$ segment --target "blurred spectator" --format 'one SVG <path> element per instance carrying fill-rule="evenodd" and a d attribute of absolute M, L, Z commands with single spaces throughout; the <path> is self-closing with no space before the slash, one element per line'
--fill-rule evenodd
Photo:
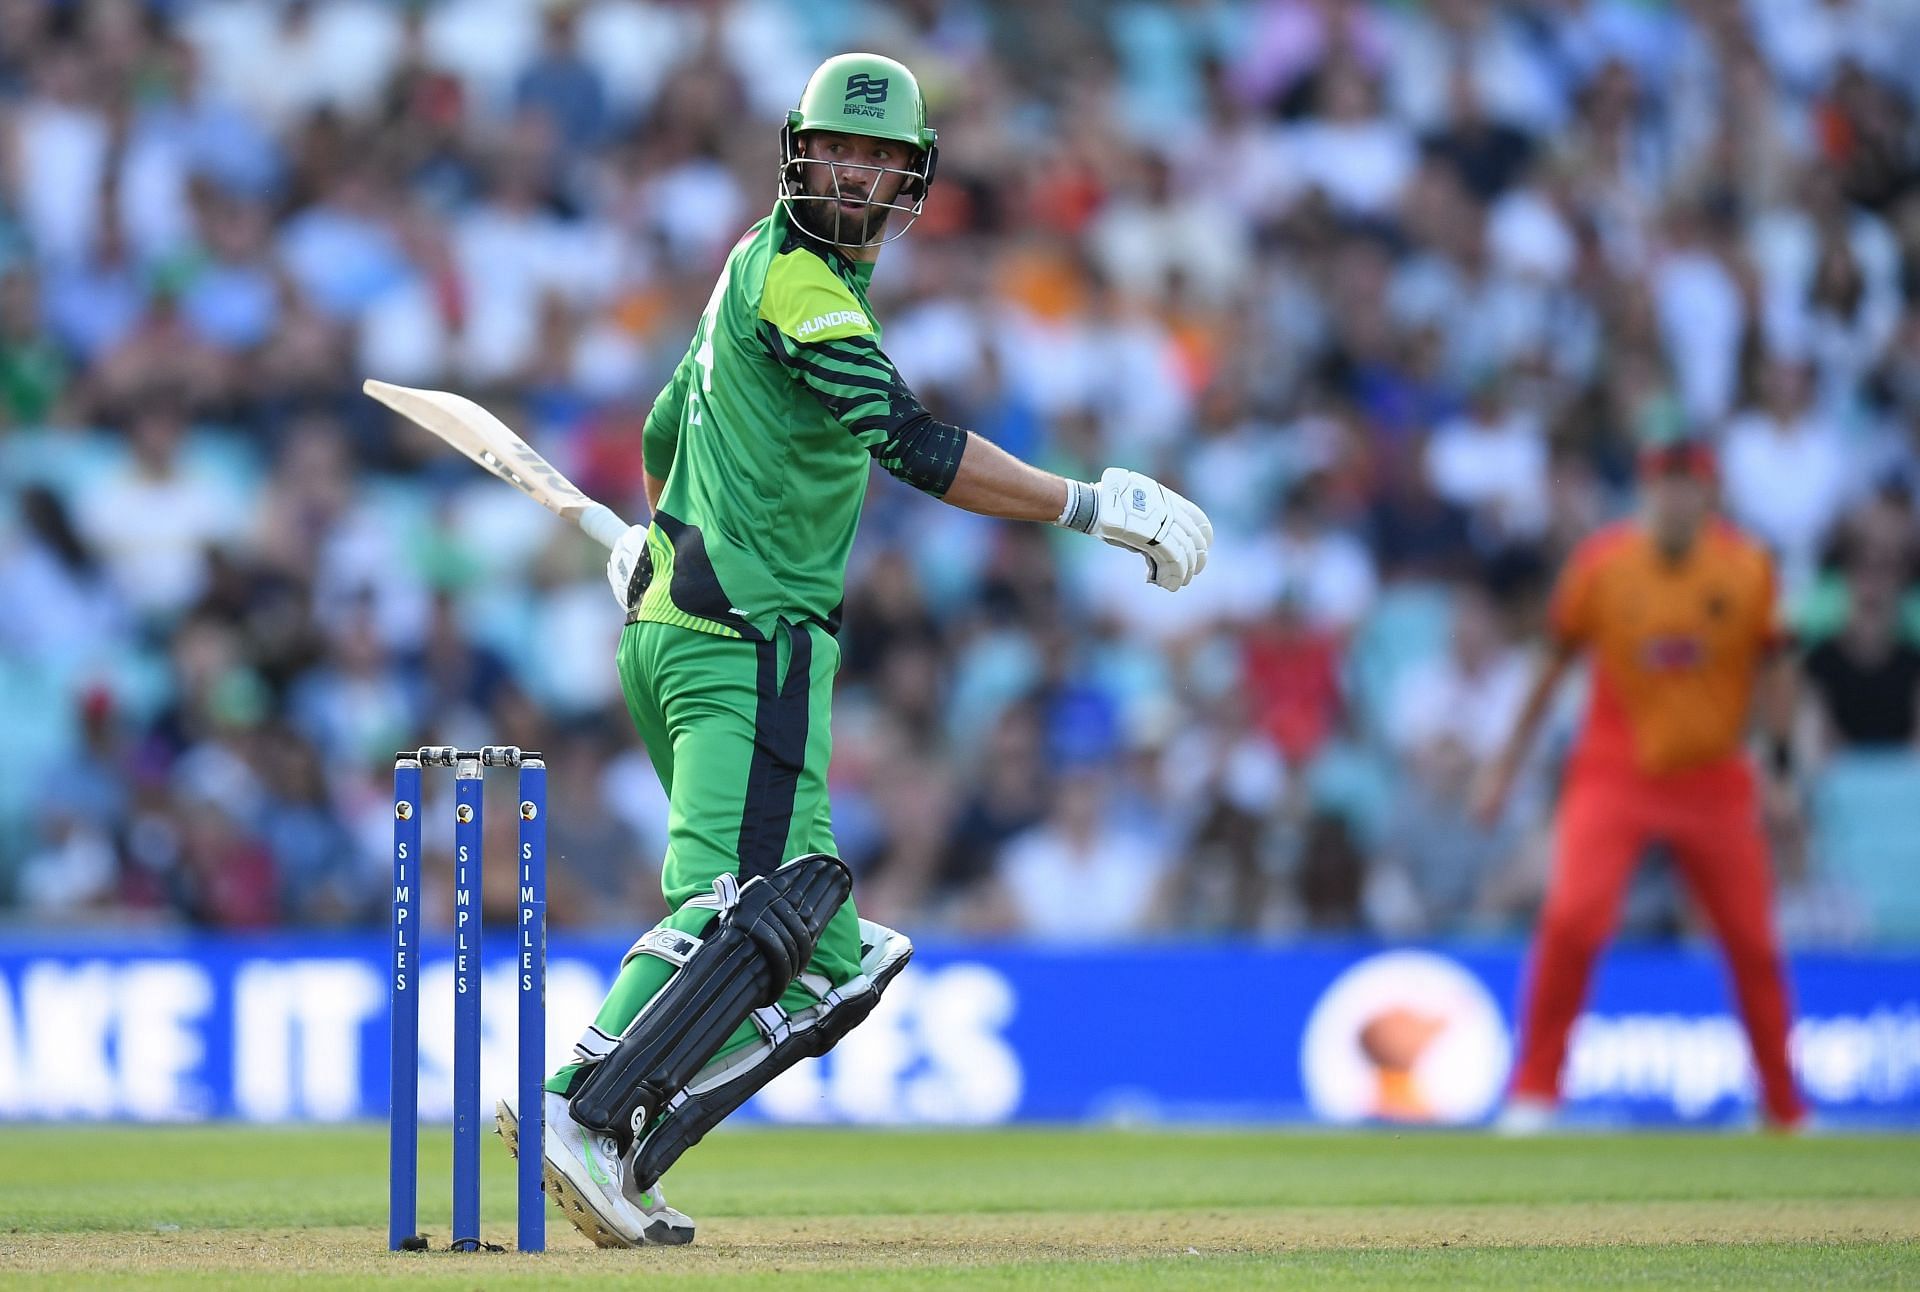
<path fill-rule="evenodd" d="M 343 169 L 329 177 L 323 197 L 286 223 L 279 240 L 279 253 L 291 278 L 309 303 L 327 317 L 355 318 L 382 293 L 400 280 L 406 266 L 388 218 L 384 196 L 364 161 L 343 158 Z"/>
<path fill-rule="evenodd" d="M 1548 524 L 1547 450 L 1542 430 L 1528 415 L 1512 406 L 1497 379 L 1487 378 L 1476 389 L 1464 415 L 1439 426 L 1425 453 L 1428 477 L 1437 496 L 1471 515 L 1478 544 L 1487 549 L 1540 536 Z"/>
<path fill-rule="evenodd" d="M 1846 449 L 1834 425 L 1814 407 L 1807 366 L 1784 358 L 1774 358 L 1761 367 L 1757 405 L 1734 419 L 1727 429 L 1723 453 L 1727 507 L 1738 520 L 1774 548 L 1781 563 L 1783 580 L 1789 589 L 1797 589 L 1810 577 L 1822 538 L 1839 515 L 1850 486 Z"/>
<path fill-rule="evenodd" d="M 1339 641 L 1330 631 L 1314 627 L 1294 594 L 1282 594 L 1265 618 L 1250 624 L 1242 645 L 1241 682 L 1245 704 L 1268 739 L 1294 765 L 1307 764 L 1334 734 L 1343 703 L 1339 674 Z"/>
<path fill-rule="evenodd" d="M 136 259 L 118 220 L 108 219 L 91 245 L 69 258 L 49 258 L 51 272 L 44 284 L 43 294 L 48 330 L 81 364 L 91 364 L 107 356 L 138 326 L 149 303 L 149 276 Z"/>
<path fill-rule="evenodd" d="M 366 108 L 398 50 L 397 9 L 356 0 L 291 0 L 283 5 L 235 4 L 197 5 L 189 12 L 186 33 L 207 60 L 209 77 L 222 93 L 279 130 L 313 109 L 324 107 L 349 112 Z"/>
<path fill-rule="evenodd" d="M 1459 575 L 1469 567 L 1473 558 L 1469 513 L 1438 495 L 1425 468 L 1424 454 L 1391 455 L 1381 466 L 1382 479 L 1368 516 L 1370 545 L 1380 561 L 1384 573 L 1391 577 L 1444 578 Z"/>
<path fill-rule="evenodd" d="M 143 317 L 98 359 L 95 374 L 96 397 L 108 410 L 131 408 L 150 391 L 167 385 L 186 410 L 200 410 L 230 405 L 236 384 L 231 356 L 204 340 L 182 315 L 176 288 L 170 284 L 153 292 Z"/>
<path fill-rule="evenodd" d="M 0 417 L 8 425 L 32 425 L 45 422 L 61 403 L 70 379 L 70 367 L 63 349 L 41 331 L 39 282 L 28 269 L 16 267 L 0 278 Z"/>
<path fill-rule="evenodd" d="M 1446 118 L 1451 84 L 1456 72 L 1469 78 L 1490 116 L 1534 135 L 1548 134 L 1560 123 L 1567 87 L 1557 83 L 1545 49 L 1531 37 L 1521 12 L 1481 0 L 1440 0 L 1413 11 L 1388 11 L 1400 19 L 1391 46 L 1394 58 L 1390 76 L 1398 113 L 1422 129 L 1430 128 Z"/>
<path fill-rule="evenodd" d="M 301 677 L 289 697 L 290 713 L 304 734 L 330 759 L 363 761 L 406 746 L 418 714 L 417 695 L 379 641 L 370 615 L 362 613 L 335 631 L 319 664 Z"/>
<path fill-rule="evenodd" d="M 32 613 L 13 613 L 0 618 L 0 648 L 8 657 L 47 665 L 74 664 L 100 655 L 125 629 L 128 619 L 126 604 L 111 585 L 96 552 L 78 532 L 63 501 L 45 486 L 32 486 L 17 495 L 21 525 L 13 543 L 0 552 L 0 602 L 18 609 L 32 607 Z"/>
<path fill-rule="evenodd" d="M 1533 145 L 1528 135 L 1513 126 L 1488 117 L 1474 81 L 1464 66 L 1455 66 L 1449 84 L 1450 109 L 1444 127 L 1429 137 L 1426 146 L 1431 154 L 1449 163 L 1476 198 L 1488 202 L 1505 191 L 1530 159 Z"/>
<path fill-rule="evenodd" d="M 176 823 L 179 843 L 177 901 L 195 924 L 218 929 L 258 929 L 271 926 L 280 919 L 279 879 L 265 841 L 246 831 L 225 806 L 216 801 L 187 801 Z"/>
<path fill-rule="evenodd" d="M 55 266 L 72 264 L 87 254 L 99 236 L 111 146 L 109 124 L 96 99 L 98 76 L 75 43 L 46 41 L 31 62 L 33 87 L 24 99 L 15 99 L 8 113 L 12 207 L 19 213 L 28 242 L 45 263 Z"/>
<path fill-rule="evenodd" d="M 182 289 L 181 308 L 186 320 L 203 341 L 228 352 L 245 353 L 264 343 L 279 324 L 280 289 L 276 270 L 267 256 L 269 221 L 263 206 L 205 188 L 199 192 L 202 258 L 190 272 Z"/>
<path fill-rule="evenodd" d="M 550 873 L 564 891 L 562 922 L 631 928 L 645 926 L 666 912 L 659 894 L 659 872 L 663 857 L 658 839 L 643 839 L 628 817 L 610 804 L 613 782 L 607 774 L 608 741 L 597 723 L 567 740 L 549 756 L 549 766 L 559 773 L 551 777 L 548 848 L 554 863 Z"/>
<path fill-rule="evenodd" d="M 570 4 L 549 4 L 542 18 L 542 35 L 539 55 L 520 72 L 516 87 L 516 100 L 520 110 L 541 113 L 566 149 L 591 150 L 602 144 L 610 121 L 605 89 L 599 71 L 582 57 L 578 47 L 578 17 Z"/>
<path fill-rule="evenodd" d="M 1171 883 L 1171 910 L 1183 927 L 1200 930 L 1262 931 L 1278 916 L 1274 822 L 1285 819 L 1290 783 L 1281 754 L 1232 691 L 1213 699 L 1209 721 L 1194 722 L 1170 737 L 1162 756 L 1165 792 L 1185 808 L 1186 852 Z"/>
<path fill-rule="evenodd" d="M 1248 265 L 1250 251 L 1244 226 L 1197 193 L 1182 191 L 1174 164 L 1156 155 L 1143 152 L 1123 175 L 1087 232 L 1088 245 L 1105 277 L 1121 291 L 1136 297 L 1165 298 L 1175 282 L 1188 284 L 1203 300 L 1217 302 L 1229 296 Z"/>
<path fill-rule="evenodd" d="M 941 903 L 970 894 L 992 875 L 996 859 L 1013 839 L 1039 826 L 1046 814 L 1052 787 L 1039 722 L 1031 706 L 1019 705 L 1004 710 L 982 755 L 983 773 L 975 790 L 962 802 L 949 827 L 939 867 L 932 880 L 931 900 Z"/>
<path fill-rule="evenodd" d="M 1236 92 L 1253 102 L 1276 106 L 1287 103 L 1291 93 L 1323 65 L 1332 50 L 1341 49 L 1375 73 L 1384 65 L 1388 32 L 1378 12 L 1369 5 L 1346 3 L 1324 4 L 1309 0 L 1264 0 L 1252 5 L 1252 26 L 1236 55 L 1232 78 Z"/>
<path fill-rule="evenodd" d="M 94 911 L 96 918 L 107 913 L 118 894 L 118 857 L 112 836 L 102 824 L 68 805 L 55 803 L 43 811 L 37 824 L 40 846 L 22 862 L 14 896 L 20 908 L 38 922 L 65 922 Z"/>
<path fill-rule="evenodd" d="M 425 711 L 442 716 L 443 720 L 478 722 L 492 712 L 503 690 L 514 685 L 514 674 L 505 660 L 472 632 L 462 619 L 459 605 L 449 593 L 435 592 L 427 632 L 417 651 L 405 652 L 407 670 L 421 690 Z"/>
<path fill-rule="evenodd" d="M 1414 136 L 1406 125 L 1382 113 L 1375 85 L 1360 64 L 1336 57 L 1318 72 L 1315 115 L 1293 129 L 1291 155 L 1301 185 L 1323 192 L 1339 214 L 1358 217 L 1378 217 L 1389 213 L 1413 172 L 1417 156 Z"/>
<path fill-rule="evenodd" d="M 1318 933 L 1359 933 L 1366 927 L 1363 899 L 1367 881 L 1367 864 L 1346 816 L 1324 811 L 1312 815 L 1306 823 L 1294 874 L 1297 900 L 1306 930 Z"/>
<path fill-rule="evenodd" d="M 891 548 L 877 555 L 857 589 L 850 592 L 845 627 L 841 636 L 841 676 L 848 684 L 874 681 L 891 652 L 939 642 L 940 628 L 923 602 L 923 595 L 906 552 Z"/>
<path fill-rule="evenodd" d="M 1857 568 L 1847 582 L 1849 612 L 1841 631 L 1811 649 L 1804 666 L 1822 721 L 1824 744 L 1841 749 L 1879 749 L 1915 746 L 1920 740 L 1920 651 L 1902 630 L 1900 595 L 1905 589 L 1894 573 L 1883 568 Z"/>
<path fill-rule="evenodd" d="M 235 538 L 242 528 L 243 514 L 236 499 L 207 471 L 187 461 L 183 449 L 185 428 L 181 411 L 166 392 L 150 392 L 133 412 L 127 429 L 131 457 L 124 467 L 97 481 L 82 500 L 77 518 L 87 541 L 98 550 L 119 591 L 136 610 L 150 617 L 170 617 L 185 609 L 203 587 L 207 546 Z"/>
<path fill-rule="evenodd" d="M 1363 543 L 1333 527 L 1328 514 L 1327 477 L 1310 475 L 1285 492 L 1279 511 L 1279 524 L 1238 553 L 1228 553 L 1230 576 L 1238 586 L 1221 594 L 1236 598 L 1235 608 L 1240 618 L 1257 618 L 1265 602 L 1288 601 L 1312 627 L 1340 639 L 1353 630 L 1371 606 L 1378 584 L 1372 558 Z"/>
<path fill-rule="evenodd" d="M 1655 261 L 1651 283 L 1663 343 L 1673 372 L 1681 406 L 1690 419 L 1713 424 L 1731 410 L 1738 393 L 1741 347 L 1750 319 L 1730 251 L 1731 229 L 1727 211 L 1677 203 L 1667 212 L 1664 244 Z"/>
<path fill-rule="evenodd" d="M 44 773 L 36 786 L 39 848 L 23 859 L 13 897 L 39 920 L 108 916 L 120 893 L 122 864 L 120 842 L 128 822 L 129 798 L 128 781 L 137 770 L 126 746 L 126 720 L 110 694 L 94 688 L 80 701 L 80 746 Z"/>
<path fill-rule="evenodd" d="M 1402 679 L 1388 705 L 1387 734 L 1397 753 L 1417 763 L 1447 745 L 1447 757 L 1462 757 L 1474 765 L 1496 756 L 1519 711 L 1532 674 L 1527 654 L 1508 640 L 1500 609 L 1485 588 L 1469 584 L 1456 589 L 1448 654 L 1413 666 Z"/>
<path fill-rule="evenodd" d="M 1381 850 L 1380 863 L 1366 888 L 1366 908 L 1374 929 L 1401 937 L 1469 929 L 1493 913 L 1485 909 L 1489 887 L 1506 872 L 1524 838 L 1520 814 L 1511 812 L 1491 828 L 1474 819 L 1467 806 L 1473 778 L 1487 756 L 1467 748 L 1456 735 L 1447 733 L 1425 743 L 1407 761 Z"/>
<path fill-rule="evenodd" d="M 1114 804 L 1108 775 L 1099 769 L 1083 769 L 1064 774 L 1052 813 L 1043 824 L 1011 839 L 998 864 L 998 911 L 1009 930 L 1046 941 L 1094 941 L 1142 933 L 1153 927 L 1163 901 L 1162 887 L 1170 861 L 1133 832 L 1117 829 L 1112 819 Z"/>
<path fill-rule="evenodd" d="M 284 900 L 308 922 L 339 923 L 361 919 L 363 894 L 357 888 L 352 843 L 332 801 L 324 765 L 316 749 L 288 728 L 269 728 L 257 744 L 262 758 L 263 796 L 258 810 L 261 840 L 282 878 Z"/>

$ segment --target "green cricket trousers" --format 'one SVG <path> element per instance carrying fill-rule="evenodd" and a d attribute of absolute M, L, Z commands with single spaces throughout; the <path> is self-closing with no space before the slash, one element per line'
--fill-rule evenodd
<path fill-rule="evenodd" d="M 686 907 L 687 900 L 711 892 L 715 877 L 728 872 L 744 883 L 799 855 L 816 852 L 837 855 L 831 831 L 828 791 L 831 686 L 839 663 L 839 646 L 820 624 L 778 622 L 769 641 L 750 641 L 646 620 L 627 624 L 618 651 L 618 668 L 627 708 L 669 799 L 668 842 L 661 883 L 669 915 L 658 925 L 701 937 L 716 915 L 709 907 Z M 860 972 L 860 939 L 854 903 L 850 898 L 831 919 L 805 972 L 779 1000 L 789 1012 L 798 1012 Z M 630 955 L 595 1018 L 589 1037 L 604 1046 L 616 1040 L 676 970 L 655 954 Z M 743 1022 L 720 1052 L 724 1056 L 758 1035 L 751 1022 Z M 546 1085 L 564 1095 L 581 1063 L 563 1067 Z"/>

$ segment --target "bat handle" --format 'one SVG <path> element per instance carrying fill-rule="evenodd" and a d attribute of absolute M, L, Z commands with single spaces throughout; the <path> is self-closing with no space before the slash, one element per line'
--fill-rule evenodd
<path fill-rule="evenodd" d="M 620 517 L 604 504 L 595 503 L 580 513 L 577 520 L 580 529 L 597 542 L 611 550 L 629 527 L 627 522 Z"/>

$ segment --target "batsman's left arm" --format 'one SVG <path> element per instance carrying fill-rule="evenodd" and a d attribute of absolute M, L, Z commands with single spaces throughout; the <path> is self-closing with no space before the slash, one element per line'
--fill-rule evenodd
<path fill-rule="evenodd" d="M 1204 568 L 1213 535 L 1210 523 L 1198 506 L 1142 474 L 1111 467 L 1098 482 L 1070 481 L 1020 461 L 974 433 L 935 418 L 921 405 L 870 334 L 802 345 L 768 322 L 761 331 L 766 348 L 845 426 L 892 475 L 958 508 L 1002 519 L 1052 522 L 1143 555 L 1149 582 L 1171 591 L 1182 587 Z"/>
<path fill-rule="evenodd" d="M 953 480 L 943 497 L 946 502 L 970 511 L 1005 519 L 1044 521 L 1098 537 L 1112 545 L 1140 553 L 1145 559 L 1149 582 L 1170 591 L 1183 587 L 1206 566 L 1213 535 L 1211 523 L 1198 506 L 1149 477 L 1120 468 L 1108 468 L 1097 482 L 1073 481 L 1024 463 L 976 434 L 968 432 Z"/>
<path fill-rule="evenodd" d="M 956 472 L 943 497 L 946 502 L 969 512 L 1010 520 L 1050 522 L 1061 516 L 1069 504 L 1071 486 L 1066 479 L 1020 460 L 974 432 L 967 432 Z"/>

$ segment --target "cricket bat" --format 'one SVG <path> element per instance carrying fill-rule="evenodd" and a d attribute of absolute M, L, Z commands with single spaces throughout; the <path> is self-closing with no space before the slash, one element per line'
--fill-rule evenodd
<path fill-rule="evenodd" d="M 368 378 L 363 384 L 363 392 L 445 441 L 472 461 L 579 528 L 597 542 L 611 549 L 630 526 L 609 508 L 586 495 L 495 416 L 471 400 L 449 392 L 410 388 Z"/>

